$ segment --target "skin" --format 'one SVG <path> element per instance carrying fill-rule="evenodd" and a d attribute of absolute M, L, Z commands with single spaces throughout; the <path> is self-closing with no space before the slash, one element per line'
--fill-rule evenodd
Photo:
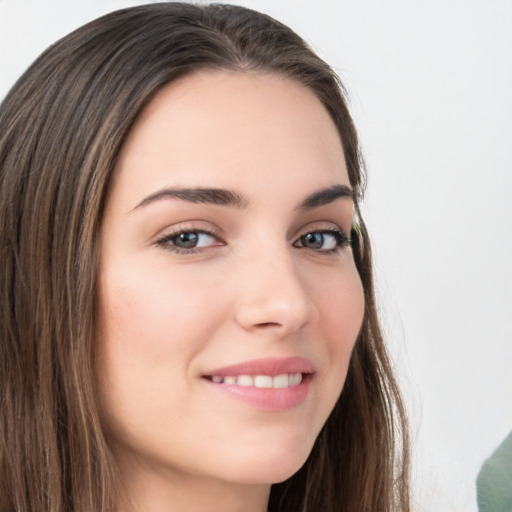
<path fill-rule="evenodd" d="M 193 74 L 163 88 L 141 114 L 123 147 L 110 187 L 102 227 L 98 293 L 97 366 L 103 416 L 126 489 L 127 501 L 119 506 L 146 512 L 265 511 L 271 484 L 288 478 L 301 467 L 343 388 L 350 356 L 362 322 L 364 306 L 362 286 L 348 245 L 328 253 L 336 238 L 325 233 L 321 247 L 304 246 L 304 234 L 336 229 L 349 233 L 353 217 L 353 200 L 342 197 L 318 207 L 298 211 L 297 206 L 316 190 L 349 183 L 341 142 L 329 115 L 311 91 L 288 79 L 266 74 L 212 71 Z M 266 411 L 213 390 L 201 377 L 210 370 L 259 358 L 299 356 L 309 359 L 316 368 L 306 400 L 288 411 Z M 244 207 L 206 204 L 166 197 L 144 202 L 146 198 L 168 187 L 203 187 L 229 189 L 244 197 Z M 172 250 L 177 230 L 211 230 L 215 236 L 200 235 L 200 248 L 179 253 Z"/>

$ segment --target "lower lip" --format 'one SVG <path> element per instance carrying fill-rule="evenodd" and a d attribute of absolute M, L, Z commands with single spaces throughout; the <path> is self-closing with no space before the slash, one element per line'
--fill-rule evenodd
<path fill-rule="evenodd" d="M 302 404 L 306 400 L 312 379 L 312 374 L 306 374 L 300 384 L 286 388 L 259 388 L 251 386 L 242 386 L 218 383 L 215 383 L 207 379 L 202 379 L 205 383 L 213 389 L 229 397 L 246 403 L 260 410 L 276 412 L 290 410 Z"/>

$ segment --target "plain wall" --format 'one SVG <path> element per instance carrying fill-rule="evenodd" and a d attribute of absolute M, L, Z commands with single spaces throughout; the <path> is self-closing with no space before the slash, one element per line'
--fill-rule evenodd
<path fill-rule="evenodd" d="M 512 2 L 500 0 L 454 1 L 247 0 L 234 2 L 267 12 L 294 28 L 336 69 L 349 90 L 352 110 L 360 133 L 368 167 L 369 183 L 364 210 L 374 242 L 378 289 L 385 329 L 411 414 L 414 461 L 414 494 L 418 509 L 433 512 L 475 512 L 476 506 L 474 484 L 479 467 L 512 428 Z M 92 0 L 0 0 L 0 98 L 29 64 L 49 44 L 85 22 L 111 10 L 144 2 Z"/>

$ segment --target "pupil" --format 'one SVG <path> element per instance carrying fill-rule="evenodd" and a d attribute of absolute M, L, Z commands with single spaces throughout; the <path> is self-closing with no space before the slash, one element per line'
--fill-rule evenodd
<path fill-rule="evenodd" d="M 314 248 L 317 249 L 322 247 L 323 245 L 324 239 L 323 234 L 319 233 L 310 233 L 306 235 L 305 236 L 304 245 L 310 248 Z"/>
<path fill-rule="evenodd" d="M 174 240 L 175 245 L 184 248 L 192 248 L 196 246 L 198 242 L 198 233 L 180 233 Z"/>

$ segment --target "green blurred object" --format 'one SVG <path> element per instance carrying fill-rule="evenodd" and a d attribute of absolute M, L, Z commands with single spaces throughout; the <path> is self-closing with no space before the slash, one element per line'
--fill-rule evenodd
<path fill-rule="evenodd" d="M 479 512 L 512 512 L 512 430 L 505 439 L 485 462 L 479 472 L 476 483 L 477 491 L 477 500 Z"/>

